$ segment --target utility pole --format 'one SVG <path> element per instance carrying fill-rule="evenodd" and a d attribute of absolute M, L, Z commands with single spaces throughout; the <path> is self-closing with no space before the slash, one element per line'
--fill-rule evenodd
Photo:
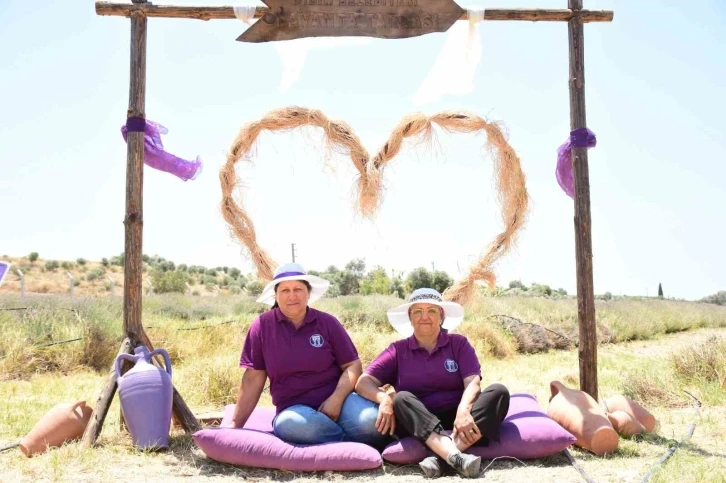
<path fill-rule="evenodd" d="M 291 243 L 292 258 L 292 262 L 295 263 L 295 257 L 296 253 L 295 248 L 295 243 Z"/>

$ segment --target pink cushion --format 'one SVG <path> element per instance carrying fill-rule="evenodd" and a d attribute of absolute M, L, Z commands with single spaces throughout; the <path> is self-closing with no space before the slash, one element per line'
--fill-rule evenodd
<path fill-rule="evenodd" d="M 507 416 L 502 424 L 500 443 L 492 443 L 487 447 L 472 446 L 465 452 L 480 456 L 485 459 L 491 459 L 501 456 L 509 456 L 521 459 L 533 459 L 553 455 L 563 450 L 574 443 L 576 438 L 554 421 L 541 409 L 534 396 L 527 394 L 512 394 L 510 406 Z M 393 463 L 402 464 L 409 464 L 416 463 L 432 454 L 423 443 L 412 437 L 407 437 L 391 443 L 384 450 L 382 454 L 384 459 Z"/>
<path fill-rule="evenodd" d="M 228 464 L 296 471 L 316 471 L 333 470 L 344 471 L 373 469 L 381 466 L 382 462 L 380 453 L 372 447 L 360 443 L 348 442 L 340 442 L 315 445 L 298 445 L 285 442 L 274 435 L 272 431 L 272 421 L 275 415 L 275 408 L 259 407 L 254 410 L 243 429 L 213 428 L 200 430 L 193 435 L 194 441 L 209 458 Z M 225 409 L 225 415 L 222 424 L 230 420 L 235 406 L 229 404 Z"/>

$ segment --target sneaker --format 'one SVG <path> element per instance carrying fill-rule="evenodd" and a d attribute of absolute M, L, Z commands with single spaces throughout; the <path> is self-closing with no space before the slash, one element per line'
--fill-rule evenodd
<path fill-rule="evenodd" d="M 442 472 L 441 463 L 438 457 L 434 456 L 431 456 L 426 458 L 419 463 L 419 467 L 423 470 L 424 478 L 436 478 L 441 476 Z"/>
<path fill-rule="evenodd" d="M 481 457 L 459 452 L 452 453 L 447 457 L 447 461 L 458 473 L 467 478 L 473 478 L 478 477 L 480 471 Z"/>

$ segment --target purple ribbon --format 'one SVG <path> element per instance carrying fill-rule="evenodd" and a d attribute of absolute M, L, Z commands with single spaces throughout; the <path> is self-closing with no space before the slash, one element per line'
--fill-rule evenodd
<path fill-rule="evenodd" d="M 574 199 L 574 178 L 571 152 L 573 147 L 581 147 L 590 148 L 596 146 L 596 137 L 594 133 L 587 128 L 578 128 L 570 133 L 570 137 L 558 149 L 556 173 L 557 180 L 560 186 L 565 192 L 569 196 Z"/>
<path fill-rule="evenodd" d="M 146 122 L 145 118 L 139 117 L 129 117 L 127 119 L 126 126 L 127 132 L 145 132 Z"/>
<path fill-rule="evenodd" d="M 152 168 L 173 174 L 184 181 L 195 179 L 201 173 L 202 165 L 202 161 L 198 156 L 195 161 L 187 161 L 165 151 L 160 135 L 169 133 L 167 128 L 155 122 L 138 117 L 129 117 L 127 122 L 121 129 L 122 135 L 125 141 L 127 141 L 127 132 L 144 132 L 144 163 Z"/>
<path fill-rule="evenodd" d="M 306 275 L 304 272 L 292 271 L 288 272 L 283 272 L 275 276 L 274 276 L 273 280 L 277 280 L 277 279 L 285 277 L 292 276 Z"/>

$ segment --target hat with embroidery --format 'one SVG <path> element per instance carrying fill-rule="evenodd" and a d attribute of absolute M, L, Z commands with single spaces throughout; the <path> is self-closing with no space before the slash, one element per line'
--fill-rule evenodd
<path fill-rule="evenodd" d="M 387 315 L 389 322 L 399 333 L 405 337 L 410 337 L 413 333 L 413 327 L 410 320 L 409 313 L 410 307 L 418 303 L 423 303 L 436 305 L 442 308 L 444 313 L 444 317 L 442 328 L 448 331 L 454 330 L 462 321 L 464 317 L 464 308 L 458 303 L 443 300 L 442 295 L 436 290 L 429 288 L 419 288 L 412 293 L 407 302 L 388 310 Z"/>

